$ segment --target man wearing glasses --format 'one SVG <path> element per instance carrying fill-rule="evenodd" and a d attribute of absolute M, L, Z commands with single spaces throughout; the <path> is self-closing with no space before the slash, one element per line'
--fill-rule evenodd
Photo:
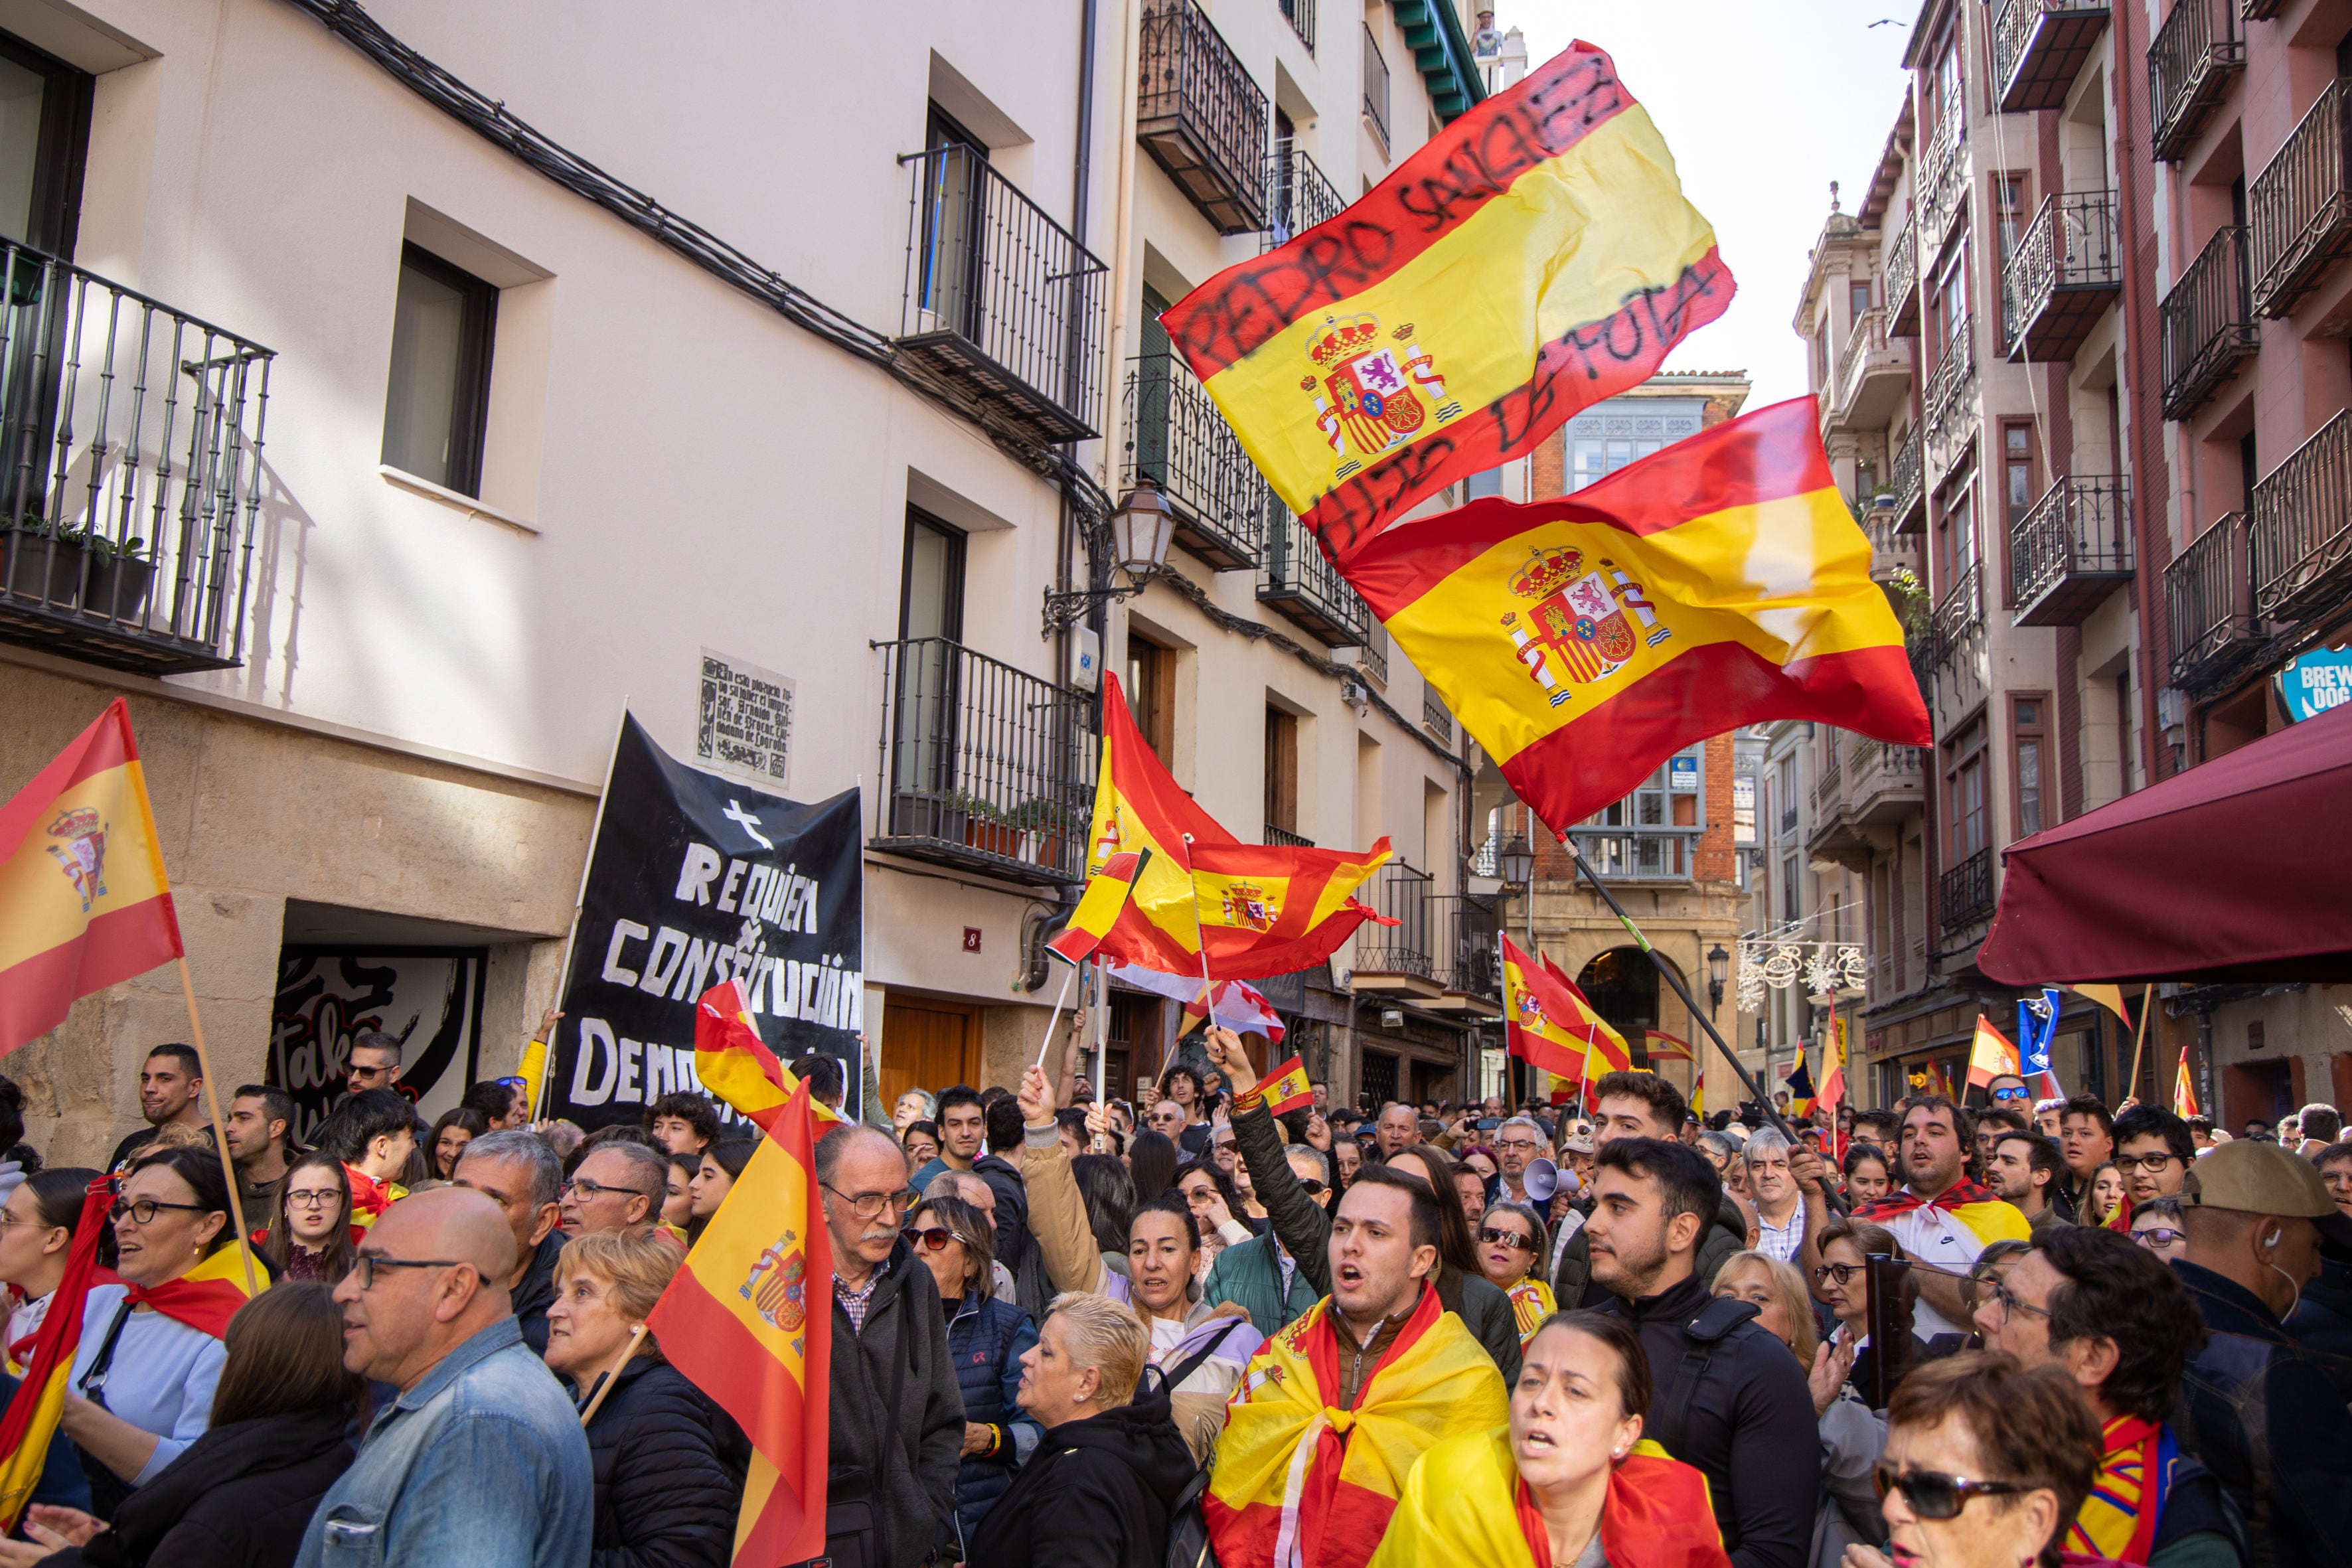
<path fill-rule="evenodd" d="M 1525 1178 L 1528 1166 L 1544 1152 L 1547 1143 L 1532 1118 L 1514 1117 L 1503 1122 L 1495 1132 L 1498 1173 L 1489 1186 L 1486 1201 L 1489 1207 L 1503 1203 L 1540 1205 L 1539 1201 L 1531 1199 L 1526 1191 Z"/>
<path fill-rule="evenodd" d="M 870 1561 L 894 1568 L 915 1568 L 932 1554 L 934 1521 L 949 1517 L 965 1432 L 964 1405 L 950 1360 L 945 1323 L 934 1277 L 900 1237 L 911 1198 L 904 1153 L 888 1133 L 866 1124 L 844 1123 L 819 1140 L 814 1161 L 832 1256 L 834 1337 L 830 1370 L 829 1471 L 836 1483 L 871 1499 L 876 1540 L 863 1543 Z"/>
<path fill-rule="evenodd" d="M 560 1191 L 562 1230 L 572 1238 L 607 1231 L 642 1237 L 651 1232 L 658 1222 L 667 1178 L 667 1161 L 641 1143 L 616 1141 L 600 1145 L 581 1161 Z"/>
<path fill-rule="evenodd" d="M 2116 1163 L 2125 1182 L 2127 1198 L 2134 1208 L 2160 1197 L 2177 1196 L 2181 1193 L 2194 1152 L 2193 1138 L 2186 1122 L 2175 1114 L 2149 1106 L 2133 1106 L 2116 1117 L 2112 1127 Z"/>
<path fill-rule="evenodd" d="M 306 1527 L 298 1568 L 343 1562 L 465 1563 L 480 1568 L 554 1568 L 588 1561 L 595 1508 L 591 1461 L 577 1414 L 554 1377 L 523 1342 L 503 1284 L 515 1265 L 514 1237 L 496 1205 L 480 1194 L 452 1188 L 413 1194 L 388 1210 L 362 1244 L 356 1265 L 333 1291 L 343 1316 L 344 1366 L 401 1393 L 380 1405 L 358 1458 L 327 1492 Z"/>

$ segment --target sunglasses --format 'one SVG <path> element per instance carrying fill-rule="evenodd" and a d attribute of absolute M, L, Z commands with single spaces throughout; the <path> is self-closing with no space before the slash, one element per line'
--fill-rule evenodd
<path fill-rule="evenodd" d="M 1993 1100 L 2023 1100 L 2030 1098 L 2030 1091 L 2024 1088 L 2004 1088 L 1991 1090 L 1990 1097 Z"/>
<path fill-rule="evenodd" d="M 2033 1489 L 2016 1483 L 1974 1480 L 1929 1470 L 1897 1471 L 1882 1462 L 1874 1468 L 1873 1479 L 1877 1497 L 1883 1503 L 1890 1492 L 1899 1490 L 1914 1516 L 1925 1521 L 1948 1521 L 1958 1517 L 1971 1497 L 2021 1494 Z"/>
<path fill-rule="evenodd" d="M 908 1227 L 901 1231 L 902 1237 L 911 1247 L 932 1252 L 942 1251 L 950 1241 L 957 1241 L 971 1245 L 968 1239 L 946 1227 L 931 1226 L 919 1228 Z"/>
<path fill-rule="evenodd" d="M 1533 1250 L 1533 1240 L 1517 1230 L 1489 1226 L 1480 1229 L 1479 1239 L 1486 1244 L 1492 1246 L 1507 1246 L 1517 1249 Z"/>
<path fill-rule="evenodd" d="M 1310 1196 L 1318 1196 L 1328 1190 L 1326 1183 L 1311 1178 L 1298 1178 L 1297 1184 L 1302 1191 Z"/>

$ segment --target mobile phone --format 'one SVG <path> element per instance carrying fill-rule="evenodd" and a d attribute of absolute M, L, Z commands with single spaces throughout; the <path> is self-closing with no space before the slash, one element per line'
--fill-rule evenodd
<path fill-rule="evenodd" d="M 1496 1130 L 1500 1123 L 1497 1118 L 1482 1118 L 1475 1124 L 1478 1130 L 1489 1131 Z"/>

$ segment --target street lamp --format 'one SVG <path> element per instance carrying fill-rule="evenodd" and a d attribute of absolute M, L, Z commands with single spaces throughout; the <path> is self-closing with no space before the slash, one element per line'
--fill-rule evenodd
<path fill-rule="evenodd" d="M 1516 834 L 1499 850 L 1498 862 L 1502 880 L 1511 886 L 1523 887 L 1531 883 L 1535 858 L 1528 837 L 1524 832 Z"/>
<path fill-rule="evenodd" d="M 1045 593 L 1044 613 L 1046 636 L 1077 624 L 1097 605 L 1141 594 L 1152 575 L 1164 564 L 1173 534 L 1174 514 L 1167 500 L 1154 483 L 1140 481 L 1107 520 L 1115 573 L 1124 570 L 1129 582 L 1127 585 Z"/>
<path fill-rule="evenodd" d="M 1718 1013 L 1728 976 L 1730 953 L 1717 942 L 1706 954 L 1711 1015 Z"/>

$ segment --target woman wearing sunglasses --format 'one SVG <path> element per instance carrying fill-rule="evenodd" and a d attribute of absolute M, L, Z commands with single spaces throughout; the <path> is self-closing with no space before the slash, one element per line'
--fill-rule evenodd
<path fill-rule="evenodd" d="M 1965 1352 L 1913 1370 L 1897 1390 L 1888 1409 L 1886 1447 L 1873 1477 L 1890 1536 L 1888 1551 L 1855 1544 L 1845 1552 L 1844 1568 L 2058 1568 L 2064 1532 L 2089 1494 L 2101 1453 L 2099 1427 L 2069 1374 L 2055 1366 L 2025 1371 L 2015 1359 L 1998 1352 Z M 2072 1556 L 2069 1568 L 2088 1568 L 2103 1560 Z"/>
<path fill-rule="evenodd" d="M 903 1236 L 936 1281 L 947 1326 L 948 1346 L 965 1406 L 964 1439 L 955 1489 L 955 1537 L 939 1542 L 947 1559 L 958 1558 L 989 1508 L 1010 1488 L 1015 1469 L 1035 1448 L 1043 1429 L 1015 1404 L 1021 1379 L 1021 1357 L 1039 1339 L 1036 1328 L 1026 1310 L 992 1293 L 993 1227 L 976 1206 L 952 1196 L 928 1198 L 911 1214 Z"/>
<path fill-rule="evenodd" d="M 1532 1206 L 1500 1202 L 1485 1211 L 1479 1222 L 1477 1257 L 1482 1273 L 1511 1301 L 1523 1347 L 1557 1308 L 1550 1286 L 1533 1273 L 1535 1263 L 1546 1255 L 1547 1229 Z"/>

